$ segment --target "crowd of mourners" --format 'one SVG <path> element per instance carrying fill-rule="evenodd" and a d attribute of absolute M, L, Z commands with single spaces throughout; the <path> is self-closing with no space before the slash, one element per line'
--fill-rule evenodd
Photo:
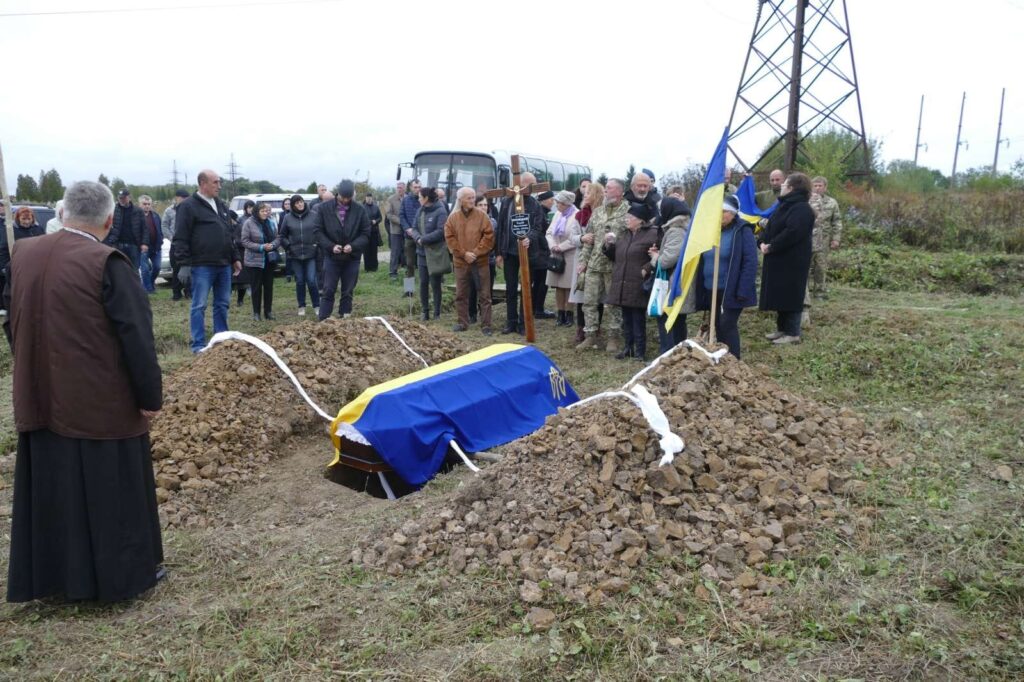
<path fill-rule="evenodd" d="M 771 217 L 753 224 L 741 217 L 734 185 L 728 184 L 722 211 L 720 247 L 703 254 L 674 326 L 667 328 L 665 313 L 651 315 L 650 298 L 655 279 L 670 279 L 685 244 L 692 214 L 682 186 L 668 186 L 660 195 L 652 172 L 643 170 L 626 182 L 612 177 L 604 184 L 583 180 L 575 190 L 523 195 L 523 211 L 529 216 L 530 232 L 520 239 L 511 230 L 513 200 L 496 202 L 470 187 L 459 188 L 450 211 L 442 189 L 398 182 L 394 193 L 378 206 L 370 192 L 357 202 L 354 183 L 345 179 L 331 191 L 322 183 L 312 202 L 298 194 L 286 199 L 278 216 L 267 202 L 247 201 L 238 215 L 219 199 L 221 180 L 212 170 L 200 173 L 198 192 L 179 191 L 161 217 L 153 209 L 153 198 L 142 194 L 135 207 L 128 189 L 119 191 L 107 243 L 124 253 L 138 271 L 146 292 L 154 293 L 164 240 L 170 240 L 173 299 L 191 298 L 191 347 L 196 352 L 205 345 L 205 308 L 212 292 L 214 332 L 226 330 L 232 289 L 239 307 L 250 293 L 253 320 L 274 320 L 274 273 L 283 265 L 294 283 L 299 316 L 305 316 L 308 300 L 320 321 L 335 313 L 350 316 L 361 262 L 366 271 L 376 271 L 378 246 L 390 248 L 389 278 L 403 283 L 403 296 L 419 299 L 422 320 L 441 318 L 445 274 L 454 274 L 457 333 L 479 323 L 483 334 L 492 336 L 492 302 L 496 293 L 506 302 L 503 334 L 524 333 L 519 241 L 526 247 L 532 317 L 573 329 L 578 350 L 603 348 L 618 358 L 647 358 L 647 317 L 654 317 L 661 353 L 695 333 L 707 335 L 707 315 L 699 328 L 691 330 L 687 317 L 712 309 L 712 289 L 716 289 L 715 337 L 740 357 L 739 317 L 743 309 L 756 306 L 777 313 L 777 329 L 767 336 L 775 344 L 800 343 L 813 298 L 824 298 L 828 252 L 838 247 L 842 228 L 838 204 L 827 192 L 826 178 L 771 171 L 768 188 L 756 195 L 760 209 L 778 204 Z M 14 216 L 15 240 L 60 230 L 64 210 L 58 203 L 57 216 L 44 227 L 37 224 L 30 208 L 22 206 Z M 519 178 L 524 189 L 538 181 L 530 172 Z M 0 269 L 8 262 L 6 240 L 0 248 Z M 719 263 L 717 288 L 713 283 L 716 249 Z M 553 312 L 545 306 L 553 289 Z M 505 282 L 495 285 L 499 267 Z"/>

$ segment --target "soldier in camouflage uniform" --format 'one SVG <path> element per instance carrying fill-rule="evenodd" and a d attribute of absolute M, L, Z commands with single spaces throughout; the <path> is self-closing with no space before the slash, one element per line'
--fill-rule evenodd
<path fill-rule="evenodd" d="M 584 275 L 584 317 L 586 321 L 584 341 L 577 345 L 577 349 L 596 348 L 600 329 L 598 325 L 599 317 L 598 306 L 603 302 L 611 284 L 613 264 L 603 253 L 601 247 L 609 231 L 617 237 L 625 230 L 629 202 L 623 200 L 625 185 L 623 181 L 613 178 L 607 182 L 604 204 L 595 210 L 581 239 L 582 249 L 577 258 L 578 272 Z M 612 353 L 618 352 L 621 323 L 621 310 L 616 306 L 604 304 L 604 320 L 607 328 L 614 330 L 608 337 L 606 349 Z"/>
<path fill-rule="evenodd" d="M 810 268 L 809 287 L 811 296 L 815 298 L 827 299 L 826 280 L 829 251 L 839 247 L 842 228 L 841 215 L 837 200 L 827 195 L 827 179 L 819 176 L 812 179 L 812 192 L 809 202 L 816 216 L 813 232 L 812 249 L 812 258 Z"/>
<path fill-rule="evenodd" d="M 756 193 L 755 198 L 758 208 L 764 210 L 768 208 L 778 200 L 782 185 L 786 177 L 782 170 L 776 169 L 771 171 L 769 178 L 769 189 Z"/>

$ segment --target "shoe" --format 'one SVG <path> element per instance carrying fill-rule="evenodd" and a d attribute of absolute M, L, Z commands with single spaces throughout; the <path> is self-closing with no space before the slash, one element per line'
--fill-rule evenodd
<path fill-rule="evenodd" d="M 584 338 L 581 342 L 577 344 L 575 348 L 579 350 L 593 349 L 597 348 L 597 332 L 586 334 L 584 332 Z"/>
<path fill-rule="evenodd" d="M 621 360 L 634 357 L 633 350 L 629 348 L 625 348 L 615 354 L 614 358 Z"/>
<path fill-rule="evenodd" d="M 607 351 L 612 354 L 616 354 L 622 348 L 618 339 L 613 336 L 608 339 L 606 346 Z"/>
<path fill-rule="evenodd" d="M 166 568 L 161 566 L 156 570 L 155 579 L 157 583 L 163 580 L 167 577 L 167 572 Z"/>
<path fill-rule="evenodd" d="M 469 323 L 472 325 L 477 323 L 477 317 L 474 316 L 470 316 L 469 319 Z"/>
<path fill-rule="evenodd" d="M 553 319 L 557 316 L 551 311 L 542 310 L 534 313 L 534 317 L 537 319 Z"/>
<path fill-rule="evenodd" d="M 801 316 L 801 327 L 809 327 L 811 324 L 811 320 L 809 312 L 810 311 L 804 310 Z"/>
<path fill-rule="evenodd" d="M 772 341 L 773 344 L 778 345 L 798 344 L 802 342 L 801 336 L 782 335 Z"/>
<path fill-rule="evenodd" d="M 398 277 L 397 273 L 390 273 L 389 277 L 392 282 L 396 282 L 398 281 Z"/>
<path fill-rule="evenodd" d="M 783 331 L 776 331 L 765 334 L 765 338 L 770 341 L 774 341 L 779 338 L 785 335 Z"/>
<path fill-rule="evenodd" d="M 306 315 L 306 311 L 305 307 L 300 307 L 297 312 L 298 316 L 303 317 Z"/>
<path fill-rule="evenodd" d="M 485 336 L 489 337 L 493 335 L 493 331 L 490 327 L 486 327 L 481 330 L 481 333 Z"/>
<path fill-rule="evenodd" d="M 512 334 L 516 333 L 517 329 L 516 330 L 516 325 L 512 324 L 507 324 L 501 329 L 501 334 Z"/>
<path fill-rule="evenodd" d="M 429 321 L 430 319 L 429 313 L 423 313 L 421 317 L 422 321 Z"/>
<path fill-rule="evenodd" d="M 183 296 L 179 296 L 181 295 L 174 297 L 171 298 L 172 302 L 179 301 L 183 299 Z"/>
<path fill-rule="evenodd" d="M 264 316 L 264 320 L 273 321 L 276 319 L 271 313 L 266 313 Z"/>
<path fill-rule="evenodd" d="M 255 312 L 252 316 L 252 320 L 255 321 L 261 321 L 261 318 L 259 314 L 255 314 Z"/>
<path fill-rule="evenodd" d="M 582 327 L 576 327 L 576 334 L 574 339 L 574 343 L 578 344 L 582 343 L 585 339 L 585 334 Z"/>
<path fill-rule="evenodd" d="M 452 327 L 452 331 L 455 332 L 465 332 L 467 329 L 467 327 L 461 324 L 457 324 Z"/>

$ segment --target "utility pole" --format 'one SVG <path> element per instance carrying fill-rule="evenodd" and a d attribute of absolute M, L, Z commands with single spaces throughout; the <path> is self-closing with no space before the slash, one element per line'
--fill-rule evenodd
<path fill-rule="evenodd" d="M 969 148 L 967 141 L 961 141 L 962 122 L 966 98 L 966 91 L 963 95 L 959 119 L 956 145 L 953 163 L 951 181 L 951 186 L 956 186 L 956 174 L 959 149 L 962 144 L 965 148 Z"/>
<path fill-rule="evenodd" d="M 236 164 L 233 153 L 230 156 L 230 162 L 227 171 L 231 186 L 231 192 L 233 197 L 237 192 L 236 180 L 238 176 L 238 169 L 241 167 Z"/>
<path fill-rule="evenodd" d="M 833 129 L 850 142 L 843 150 L 842 161 L 850 177 L 870 174 L 870 152 L 866 137 L 848 15 L 845 0 L 758 0 L 754 25 L 730 117 L 729 150 L 745 171 L 751 171 L 766 162 L 779 163 L 787 170 L 815 163 L 805 141 L 817 131 Z M 757 131 L 757 138 L 746 145 L 756 144 L 761 151 L 752 163 L 741 156 L 746 153 L 737 146 L 751 131 Z"/>
<path fill-rule="evenodd" d="M 175 192 L 178 188 L 178 180 L 179 172 L 176 165 L 176 159 L 173 162 L 172 175 L 172 179 L 173 185 Z"/>
<path fill-rule="evenodd" d="M 1001 143 L 1006 142 L 1009 147 L 1009 138 L 1001 138 L 1001 131 L 1005 98 L 1005 86 L 1002 91 L 998 124 L 997 129 L 997 135 L 995 147 L 995 154 L 992 169 L 992 174 L 996 175 L 997 173 L 999 150 Z"/>
<path fill-rule="evenodd" d="M 789 105 L 787 126 L 784 149 L 783 170 L 788 173 L 795 169 L 798 140 L 799 110 L 801 90 L 802 59 L 804 48 L 804 27 L 806 6 L 804 0 L 797 0 L 793 33 L 793 52 L 789 98 Z"/>
<path fill-rule="evenodd" d="M 923 112 L 924 96 L 922 93 L 919 112 L 919 119 L 917 129 L 917 133 L 914 158 L 914 166 L 917 166 L 918 162 L 918 155 L 919 149 L 923 146 L 925 146 L 927 150 L 927 145 L 922 145 L 920 141 L 922 124 Z"/>

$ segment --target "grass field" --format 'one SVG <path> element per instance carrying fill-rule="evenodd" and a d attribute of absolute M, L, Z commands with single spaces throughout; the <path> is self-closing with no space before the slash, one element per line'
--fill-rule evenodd
<path fill-rule="evenodd" d="M 762 614 L 740 613 L 725 597 L 708 599 L 686 557 L 678 557 L 672 568 L 693 575 L 692 583 L 667 595 L 657 591 L 658 565 L 642 569 L 629 591 L 600 608 L 552 602 L 559 623 L 548 632 L 531 632 L 511 577 L 493 568 L 469 577 L 428 570 L 396 577 L 354 570 L 344 562 L 356 538 L 419 512 L 420 498 L 447 494 L 469 473 L 459 468 L 397 504 L 372 499 L 331 483 L 319 474 L 330 453 L 326 438 L 306 438 L 268 468 L 266 481 L 223 500 L 233 524 L 225 528 L 170 531 L 164 537 L 170 578 L 144 599 L 117 606 L 37 604 L 0 606 L 0 676 L 12 679 L 66 677 L 184 679 L 683 679 L 850 680 L 911 679 L 1018 680 L 1024 678 L 1024 457 L 1024 303 L 1018 298 L 840 288 L 814 312 L 802 346 L 774 349 L 761 336 L 772 327 L 770 318 L 748 310 L 741 319 L 745 360 L 792 391 L 860 411 L 887 442 L 886 464 L 867 473 L 871 524 L 851 542 L 825 532 L 806 556 L 766 568 L 790 583 Z M 582 396 L 621 384 L 638 366 L 574 351 L 567 331 L 539 322 L 538 345 L 560 364 Z M 171 302 L 166 288 L 154 298 L 155 329 L 162 362 L 168 372 L 188 362 L 185 304 Z M 355 314 L 409 315 L 409 305 L 384 272 L 361 276 Z M 293 288 L 277 281 L 277 325 L 296 321 Z M 9 376 L 3 377 L 2 439 L 10 449 Z M 269 329 L 268 323 L 255 323 L 232 307 L 232 326 L 248 333 Z M 9 510 L 12 470 L 0 472 L 0 509 Z M 4 517 L 0 542 L 0 570 L 5 574 L 10 521 Z M 446 330 L 454 321 L 449 300 L 445 315 L 433 325 Z M 1011 482 L 992 478 L 1000 464 L 1011 466 Z M 468 338 L 482 346 L 490 341 L 473 330 Z"/>

